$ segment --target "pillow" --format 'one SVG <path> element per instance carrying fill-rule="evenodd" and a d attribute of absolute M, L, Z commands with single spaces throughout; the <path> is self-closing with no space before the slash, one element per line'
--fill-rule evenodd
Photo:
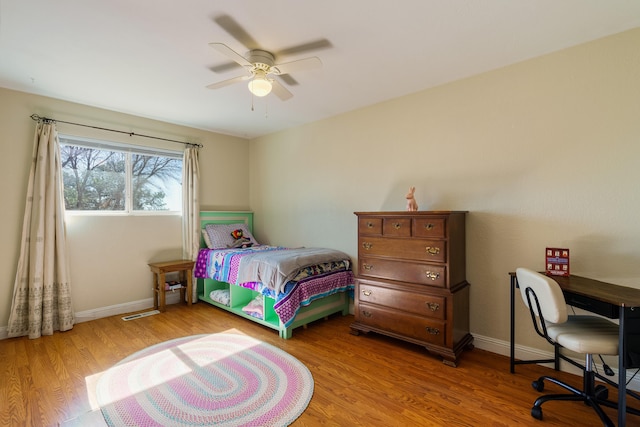
<path fill-rule="evenodd" d="M 257 295 L 254 299 L 249 302 L 246 306 L 242 307 L 242 311 L 247 314 L 251 316 L 256 318 L 263 319 L 263 295 Z"/>
<path fill-rule="evenodd" d="M 234 230 L 241 229 L 244 237 L 248 238 L 253 245 L 259 245 L 249 230 L 247 225 L 243 223 L 236 223 L 234 224 L 208 224 L 205 226 L 203 235 L 205 242 L 210 249 L 226 249 L 234 243 L 235 241 L 231 234 Z"/>
<path fill-rule="evenodd" d="M 212 245 L 210 240 L 206 228 L 203 228 L 201 231 L 204 242 L 207 248 L 212 248 Z"/>
<path fill-rule="evenodd" d="M 226 306 L 230 306 L 230 290 L 228 289 L 218 289 L 212 291 L 209 296 L 212 300 L 222 304 Z"/>

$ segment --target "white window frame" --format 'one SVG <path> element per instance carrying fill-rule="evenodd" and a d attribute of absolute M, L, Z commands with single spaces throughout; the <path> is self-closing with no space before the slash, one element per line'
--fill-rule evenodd
<path fill-rule="evenodd" d="M 71 145 L 85 148 L 109 151 L 116 151 L 128 154 L 125 158 L 125 209 L 120 211 L 110 210 L 65 210 L 65 215 L 83 216 L 155 216 L 182 215 L 182 203 L 179 210 L 133 210 L 133 196 L 132 192 L 133 186 L 133 174 L 131 162 L 131 154 L 138 154 L 150 156 L 159 156 L 173 158 L 182 160 L 184 155 L 183 151 L 164 149 L 153 147 L 143 146 L 70 135 L 64 134 L 58 134 L 58 137 L 60 145 Z"/>

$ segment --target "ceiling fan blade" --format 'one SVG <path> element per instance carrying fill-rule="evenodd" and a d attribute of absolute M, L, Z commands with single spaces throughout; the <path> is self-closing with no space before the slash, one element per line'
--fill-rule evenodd
<path fill-rule="evenodd" d="M 243 81 L 249 80 L 252 77 L 249 75 L 245 76 L 239 76 L 208 85 L 207 84 L 206 88 L 211 89 L 217 89 L 237 83 Z"/>
<path fill-rule="evenodd" d="M 215 66 L 209 67 L 210 70 L 216 73 L 223 73 L 233 69 L 237 69 L 241 66 L 238 63 L 234 62 L 230 62 L 222 64 Z"/>
<path fill-rule="evenodd" d="M 272 72 L 277 75 L 288 74 L 294 72 L 305 70 L 320 68 L 322 67 L 322 63 L 320 59 L 316 57 L 310 57 L 303 59 L 289 62 L 281 64 L 277 64 L 272 68 Z"/>
<path fill-rule="evenodd" d="M 281 56 L 294 55 L 311 51 L 316 50 L 324 49 L 333 47 L 330 41 L 325 39 L 317 40 L 291 47 L 280 50 L 274 53 L 275 57 Z"/>
<path fill-rule="evenodd" d="M 292 76 L 288 74 L 283 74 L 285 75 L 279 75 L 280 80 L 281 80 L 290 86 L 294 86 L 299 84 Z"/>
<path fill-rule="evenodd" d="M 209 43 L 209 47 L 210 46 L 231 59 L 237 63 L 243 66 L 251 67 L 252 65 L 248 60 L 241 55 L 230 48 L 226 45 L 222 43 Z"/>
<path fill-rule="evenodd" d="M 276 80 L 275 79 L 271 81 L 272 85 L 272 92 L 279 98 L 283 101 L 285 101 L 289 99 L 294 95 L 290 92 Z"/>
<path fill-rule="evenodd" d="M 241 43 L 250 50 L 261 48 L 256 41 L 252 38 L 246 30 L 230 16 L 225 14 L 226 15 L 220 15 L 215 17 L 214 20 L 217 24 L 234 38 Z"/>

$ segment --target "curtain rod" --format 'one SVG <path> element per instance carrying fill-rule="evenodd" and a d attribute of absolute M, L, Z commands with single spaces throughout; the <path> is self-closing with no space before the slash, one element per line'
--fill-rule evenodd
<path fill-rule="evenodd" d="M 178 143 L 185 145 L 203 148 L 203 145 L 164 138 L 141 134 L 137 134 L 133 132 L 129 132 L 106 128 L 76 123 L 52 119 L 50 118 L 38 116 L 37 114 L 33 114 L 29 117 L 35 121 L 49 123 L 63 123 L 78 126 L 113 132 L 124 134 L 126 134 L 132 137 L 135 136 L 159 140 Z"/>

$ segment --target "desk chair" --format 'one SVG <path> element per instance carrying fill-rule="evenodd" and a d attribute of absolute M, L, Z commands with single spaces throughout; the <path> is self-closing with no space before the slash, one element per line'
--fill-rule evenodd
<path fill-rule="evenodd" d="M 554 394 L 544 395 L 537 398 L 531 410 L 531 415 L 535 418 L 541 420 L 543 415 L 541 405 L 549 400 L 561 400 L 582 401 L 593 408 L 605 426 L 615 426 L 599 405 L 617 408 L 617 404 L 607 400 L 609 390 L 603 385 L 595 386 L 595 375 L 592 369 L 594 354 L 605 355 L 618 355 L 618 325 L 603 318 L 590 315 L 568 315 L 566 303 L 560 287 L 554 280 L 544 275 L 525 268 L 517 268 L 516 275 L 524 303 L 529 309 L 536 332 L 554 346 L 556 351 L 561 347 L 579 353 L 586 354 L 583 369 L 583 386 L 581 390 L 550 376 L 542 376 L 531 384 L 538 391 L 544 391 L 544 380 L 557 384 L 570 392 L 569 394 Z"/>

